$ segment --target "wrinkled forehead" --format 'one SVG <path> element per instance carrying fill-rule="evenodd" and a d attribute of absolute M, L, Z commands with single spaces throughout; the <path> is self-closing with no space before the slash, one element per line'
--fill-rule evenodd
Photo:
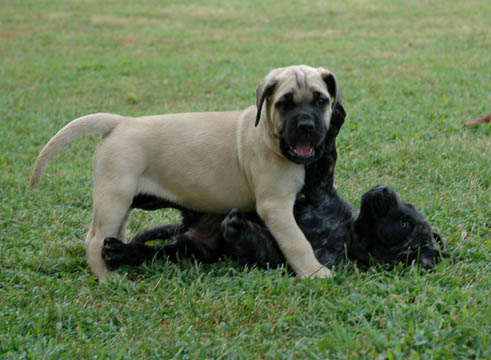
<path fill-rule="evenodd" d="M 295 101 L 307 101 L 309 102 L 313 100 L 314 92 L 318 92 L 330 98 L 326 85 L 319 71 L 309 67 L 295 67 L 293 68 L 286 68 L 277 75 L 277 81 L 278 81 L 275 93 L 275 97 L 279 99 L 282 96 L 288 93 L 294 94 Z"/>

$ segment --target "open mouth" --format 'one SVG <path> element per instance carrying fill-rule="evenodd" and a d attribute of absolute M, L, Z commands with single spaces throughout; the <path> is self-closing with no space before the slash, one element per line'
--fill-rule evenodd
<path fill-rule="evenodd" d="M 303 159 L 308 159 L 314 156 L 315 151 L 313 146 L 311 142 L 309 141 L 302 141 L 289 148 L 289 151 L 292 156 Z"/>

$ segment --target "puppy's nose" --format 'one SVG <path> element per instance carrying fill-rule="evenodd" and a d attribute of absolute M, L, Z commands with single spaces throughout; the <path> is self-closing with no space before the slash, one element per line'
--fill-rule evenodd
<path fill-rule="evenodd" d="M 388 185 L 378 185 L 376 188 L 376 190 L 384 194 L 390 193 L 389 192 L 390 190 L 390 186 Z"/>
<path fill-rule="evenodd" d="M 300 130 L 306 131 L 310 131 L 314 130 L 315 126 L 315 125 L 314 121 L 310 115 L 306 114 L 302 114 L 298 116 L 297 124 L 297 128 Z"/>

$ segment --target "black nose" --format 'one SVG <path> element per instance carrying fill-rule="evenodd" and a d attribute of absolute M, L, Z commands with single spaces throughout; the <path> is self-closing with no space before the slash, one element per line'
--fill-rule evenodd
<path fill-rule="evenodd" d="M 300 130 L 306 131 L 310 131 L 314 130 L 315 126 L 315 125 L 314 121 L 310 115 L 306 114 L 302 114 L 298 116 L 297 121 L 297 128 Z"/>
<path fill-rule="evenodd" d="M 390 192 L 390 186 L 388 185 L 378 185 L 377 187 L 376 185 L 376 190 L 381 193 L 386 194 Z"/>

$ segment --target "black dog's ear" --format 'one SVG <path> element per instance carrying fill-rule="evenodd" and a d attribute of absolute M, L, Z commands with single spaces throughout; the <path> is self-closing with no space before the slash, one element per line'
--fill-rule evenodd
<path fill-rule="evenodd" d="M 456 259 L 453 255 L 433 249 L 429 249 L 423 248 L 419 255 L 419 262 L 424 268 L 429 269 L 433 268 L 438 264 L 444 259 L 450 258 L 452 263 L 455 263 Z"/>
<path fill-rule="evenodd" d="M 278 82 L 271 77 L 272 76 L 267 76 L 260 84 L 257 88 L 256 91 L 257 112 L 256 117 L 255 128 L 258 125 L 261 117 L 261 113 L 263 105 L 265 101 L 273 92 Z"/>
<path fill-rule="evenodd" d="M 422 249 L 419 255 L 419 262 L 424 268 L 429 269 L 433 268 L 436 265 L 440 262 L 441 258 L 440 259 L 440 254 L 437 250 L 431 249 Z"/>
<path fill-rule="evenodd" d="M 445 244 L 442 239 L 439 233 L 435 232 L 433 232 L 433 237 L 441 248 L 442 250 L 446 248 Z"/>
<path fill-rule="evenodd" d="M 436 241 L 439 245 L 442 251 L 443 250 L 446 248 L 446 245 L 438 232 L 433 232 L 433 236 Z M 456 262 L 456 258 L 454 255 L 441 251 L 440 254 L 441 259 L 450 258 L 452 263 L 454 263 Z"/>

